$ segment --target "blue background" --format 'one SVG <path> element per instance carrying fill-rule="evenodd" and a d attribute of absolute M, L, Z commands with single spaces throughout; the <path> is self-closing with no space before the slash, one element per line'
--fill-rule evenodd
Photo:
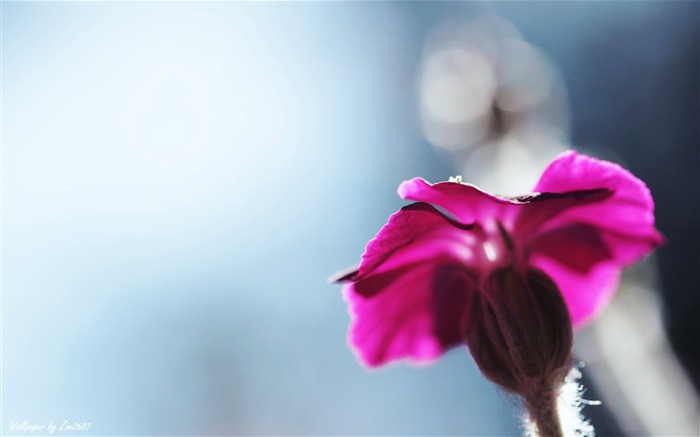
<path fill-rule="evenodd" d="M 2 199 L 2 430 L 15 420 L 92 422 L 91 435 L 299 434 L 308 435 L 520 435 L 514 401 L 499 393 L 479 375 L 465 348 L 451 351 L 433 366 L 417 369 L 401 365 L 369 373 L 360 367 L 345 344 L 349 317 L 338 287 L 325 283 L 331 273 L 357 261 L 366 243 L 403 202 L 394 194 L 399 182 L 418 175 L 437 182 L 457 173 L 421 136 L 415 82 L 426 33 L 443 18 L 487 12 L 503 15 L 558 64 L 569 92 L 573 144 L 607 144 L 639 176 L 647 181 L 657 198 L 659 227 L 674 244 L 661 257 L 663 290 L 697 290 L 698 133 L 698 2 L 454 3 L 79 3 L 2 3 L 3 180 Z M 697 308 L 697 296 L 674 292 L 670 307 Z M 692 347 L 681 315 L 678 344 Z M 686 359 L 697 376 L 697 354 Z"/>

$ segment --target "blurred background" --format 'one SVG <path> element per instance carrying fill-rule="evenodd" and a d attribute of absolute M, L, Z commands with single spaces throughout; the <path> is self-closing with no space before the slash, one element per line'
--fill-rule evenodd
<path fill-rule="evenodd" d="M 11 422 L 92 422 L 89 435 L 521 435 L 516 404 L 480 376 L 465 348 L 455 349 L 431 367 L 416 369 L 402 364 L 369 374 L 360 367 L 345 344 L 349 317 L 338 286 L 325 283 L 330 273 L 358 261 L 367 241 L 403 203 L 394 192 L 401 181 L 419 175 L 436 182 L 457 174 L 485 189 L 504 194 L 528 193 L 547 162 L 567 147 L 621 163 L 648 184 L 657 202 L 657 226 L 668 239 L 666 246 L 627 273 L 621 290 L 603 316 L 577 334 L 576 355 L 583 363 L 587 397 L 604 403 L 584 409 L 601 435 L 698 435 L 700 267 L 700 67 L 699 2 L 564 2 L 192 3 L 2 2 L 2 433 L 8 435 Z"/>

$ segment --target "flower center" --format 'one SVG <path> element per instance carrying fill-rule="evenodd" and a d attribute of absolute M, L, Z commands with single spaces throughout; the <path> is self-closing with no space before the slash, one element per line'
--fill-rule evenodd
<path fill-rule="evenodd" d="M 497 261 L 498 254 L 496 251 L 496 247 L 492 241 L 488 240 L 483 242 L 482 246 L 484 254 L 488 261 L 493 262 Z"/>
<path fill-rule="evenodd" d="M 503 225 L 496 220 L 486 222 L 482 225 L 476 225 L 474 229 L 476 239 L 475 250 L 477 257 L 477 261 L 482 268 L 489 270 L 504 266 L 513 264 L 516 260 L 517 256 L 516 249 L 512 239 Z"/>

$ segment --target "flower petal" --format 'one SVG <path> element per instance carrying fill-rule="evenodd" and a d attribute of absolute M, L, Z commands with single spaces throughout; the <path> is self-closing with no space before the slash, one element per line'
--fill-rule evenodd
<path fill-rule="evenodd" d="M 517 202 L 491 195 L 472 185 L 454 182 L 443 182 L 431 184 L 421 178 L 416 178 L 403 182 L 398 189 L 398 193 L 402 198 L 422 202 L 426 202 L 444 209 L 462 224 L 470 224 L 486 218 L 499 217 L 502 221 L 507 219 L 503 214 L 511 214 L 515 211 L 503 212 L 503 205 L 517 205 Z"/>
<path fill-rule="evenodd" d="M 532 235 L 536 235 L 540 229 L 541 225 L 569 209 L 580 207 L 586 204 L 599 202 L 611 196 L 613 193 L 609 190 L 604 188 L 600 189 L 569 191 L 561 193 L 537 193 L 516 198 L 525 204 L 519 205 L 520 209 L 513 228 L 513 233 L 520 235 L 521 240 L 525 240 Z"/>
<path fill-rule="evenodd" d="M 579 325 L 595 313 L 597 309 L 606 303 L 615 290 L 618 278 L 622 268 L 615 262 L 614 254 L 609 249 L 594 226 L 583 224 L 573 224 L 566 227 L 559 228 L 542 234 L 533 239 L 529 248 L 530 263 L 547 273 L 557 285 L 567 304 L 574 325 Z"/>
<path fill-rule="evenodd" d="M 468 237 L 467 232 L 470 227 L 455 222 L 441 213 L 431 205 L 419 202 L 406 206 L 391 216 L 388 222 L 367 245 L 357 272 L 342 276 L 339 281 L 354 280 L 359 280 L 368 276 L 381 266 L 386 270 L 414 262 L 432 258 L 444 254 L 451 254 L 454 258 L 464 260 L 468 253 L 467 243 Z"/>
<path fill-rule="evenodd" d="M 610 300 L 618 286 L 621 268 L 613 262 L 599 262 L 584 272 L 571 267 L 571 265 L 564 264 L 560 258 L 551 257 L 543 254 L 534 254 L 531 259 L 531 264 L 543 270 L 557 285 L 561 291 L 570 313 L 574 326 L 581 326 L 596 315 Z"/>
<path fill-rule="evenodd" d="M 538 227 L 543 222 L 572 207 L 598 201 L 610 196 L 610 192 L 604 188 L 584 190 L 571 190 L 564 192 L 554 192 L 538 193 L 515 197 L 500 197 L 489 194 L 472 185 L 452 182 L 445 182 L 430 184 L 421 178 L 415 178 L 404 182 L 399 187 L 398 192 L 400 196 L 406 199 L 428 203 L 442 208 L 453 216 L 461 223 L 470 224 L 477 222 L 484 223 L 494 219 L 507 226 L 513 225 L 515 233 L 527 233 Z"/>
<path fill-rule="evenodd" d="M 647 186 L 629 172 L 618 165 L 585 156 L 570 151 L 562 154 L 546 169 L 536 187 L 535 191 L 571 191 L 608 189 L 609 195 L 565 209 L 541 224 L 537 234 L 529 235 L 523 243 L 531 254 L 530 262 L 545 271 L 558 285 L 569 307 L 574 325 L 580 325 L 595 314 L 609 300 L 616 289 L 622 268 L 636 261 L 663 242 L 663 237 L 654 229 L 653 202 Z"/>
<path fill-rule="evenodd" d="M 348 340 L 357 357 L 368 366 L 375 367 L 400 359 L 408 358 L 418 363 L 436 359 L 448 349 L 462 343 L 463 321 L 475 283 L 468 270 L 462 265 L 442 258 L 432 260 L 387 271 L 344 286 L 344 292 L 352 319 Z"/>
<path fill-rule="evenodd" d="M 649 249 L 648 239 L 637 240 L 606 231 L 602 231 L 591 225 L 579 223 L 552 230 L 542 234 L 531 241 L 528 249 L 530 254 L 530 263 L 545 271 L 557 284 L 569 307 L 574 325 L 580 325 L 596 313 L 609 299 L 616 289 L 617 279 L 626 265 L 634 261 L 638 253 L 646 253 Z"/>
<path fill-rule="evenodd" d="M 353 320 L 349 334 L 349 341 L 360 360 L 373 367 L 404 357 L 420 362 L 437 358 L 449 347 L 461 343 L 462 333 L 460 322 L 465 310 L 469 292 L 473 287 L 468 268 L 472 255 L 470 247 L 474 240 L 470 233 L 471 226 L 461 224 L 447 217 L 429 204 L 418 202 L 405 207 L 390 217 L 389 221 L 368 244 L 358 270 L 344 275 L 339 279 L 352 282 L 343 289 Z"/>
<path fill-rule="evenodd" d="M 590 225 L 582 224 L 572 224 L 572 225 L 552 230 L 539 235 L 532 239 L 528 248 L 530 254 L 540 254 L 556 260 L 578 273 L 585 274 L 599 262 L 613 259 L 613 255 L 607 247 L 596 228 Z"/>
<path fill-rule="evenodd" d="M 578 154 L 572 150 L 562 154 L 552 162 L 544 172 L 535 188 L 538 192 L 559 192 L 589 190 L 605 188 L 613 194 L 596 202 L 591 202 L 563 211 L 546 223 L 547 230 L 575 223 L 583 223 L 591 225 L 607 235 L 603 237 L 607 243 L 614 246 L 608 248 L 622 265 L 627 265 L 636 261 L 655 247 L 663 243 L 663 238 L 654 227 L 654 204 L 650 192 L 644 183 L 619 165 Z"/>

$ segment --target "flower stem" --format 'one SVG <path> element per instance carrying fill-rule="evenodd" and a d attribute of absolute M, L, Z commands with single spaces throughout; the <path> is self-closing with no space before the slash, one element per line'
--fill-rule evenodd
<path fill-rule="evenodd" d="M 557 409 L 557 402 L 553 392 L 540 397 L 534 401 L 526 401 L 526 407 L 536 427 L 538 437 L 563 437 L 563 433 L 559 416 Z"/>

